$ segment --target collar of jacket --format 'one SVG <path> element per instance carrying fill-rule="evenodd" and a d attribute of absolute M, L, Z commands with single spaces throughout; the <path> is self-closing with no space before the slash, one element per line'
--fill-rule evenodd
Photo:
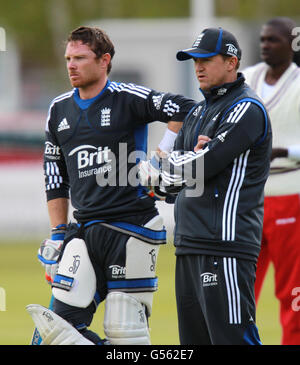
<path fill-rule="evenodd" d="M 209 91 L 205 91 L 200 88 L 199 89 L 201 93 L 202 93 L 206 100 L 206 101 L 211 100 L 215 100 L 220 98 L 226 94 L 233 89 L 238 87 L 242 85 L 245 81 L 245 79 L 242 73 L 238 73 L 237 75 L 237 79 L 233 82 L 229 83 L 225 83 L 219 86 L 211 88 Z"/>

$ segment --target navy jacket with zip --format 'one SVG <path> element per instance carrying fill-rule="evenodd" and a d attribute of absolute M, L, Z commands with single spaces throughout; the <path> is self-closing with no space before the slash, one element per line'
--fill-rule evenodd
<path fill-rule="evenodd" d="M 204 98 L 187 116 L 175 143 L 174 151 L 168 160 L 176 175 L 185 170 L 184 177 L 187 185 L 178 195 L 175 204 L 175 238 L 176 254 L 205 254 L 221 256 L 232 256 L 256 261 L 260 250 L 263 220 L 264 186 L 269 173 L 270 157 L 272 145 L 272 135 L 269 117 L 262 102 L 244 81 L 243 75 L 239 73 L 236 81 L 212 89 L 208 92 L 203 92 Z M 204 186 L 201 194 L 188 196 L 196 186 L 190 183 L 199 177 L 197 167 L 200 171 Z M 196 154 L 194 150 L 199 135 L 207 135 L 211 140 Z"/>

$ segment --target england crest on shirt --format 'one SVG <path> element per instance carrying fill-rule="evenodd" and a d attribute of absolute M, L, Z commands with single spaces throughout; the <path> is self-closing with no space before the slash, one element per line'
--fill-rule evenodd
<path fill-rule="evenodd" d="M 110 117 L 111 109 L 106 107 L 101 110 L 101 118 L 100 123 L 102 127 L 105 126 L 110 126 Z"/>

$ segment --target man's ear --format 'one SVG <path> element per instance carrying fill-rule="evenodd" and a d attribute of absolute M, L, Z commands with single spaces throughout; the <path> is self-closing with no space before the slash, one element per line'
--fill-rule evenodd
<path fill-rule="evenodd" d="M 111 60 L 111 55 L 108 53 L 104 53 L 99 60 L 101 65 L 101 69 L 102 67 L 107 69 L 108 66 Z"/>
<path fill-rule="evenodd" d="M 228 67 L 228 71 L 233 71 L 237 69 L 238 59 L 236 56 L 231 56 L 233 57 L 229 57 L 226 59 Z"/>

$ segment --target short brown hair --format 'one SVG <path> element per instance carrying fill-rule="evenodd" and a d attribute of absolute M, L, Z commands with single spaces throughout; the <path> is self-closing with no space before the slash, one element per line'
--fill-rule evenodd
<path fill-rule="evenodd" d="M 88 27 L 82 26 L 73 30 L 68 37 L 67 42 L 76 41 L 80 41 L 85 44 L 88 44 L 93 52 L 96 54 L 96 58 L 100 58 L 104 53 L 109 53 L 112 59 L 115 53 L 114 46 L 107 34 L 101 29 L 96 27 Z M 107 74 L 109 74 L 111 70 L 112 66 L 111 62 L 110 62 L 107 69 Z"/>

